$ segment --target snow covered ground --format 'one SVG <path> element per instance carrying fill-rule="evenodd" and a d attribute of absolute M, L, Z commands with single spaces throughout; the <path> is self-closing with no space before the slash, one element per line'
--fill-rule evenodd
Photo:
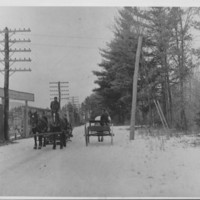
<path fill-rule="evenodd" d="M 84 134 L 84 126 L 74 128 L 72 142 L 68 143 L 66 148 L 53 150 L 51 145 L 38 150 L 33 150 L 33 138 L 18 140 L 12 144 L 0 146 L 0 198 L 35 197 L 80 197 L 98 197 L 100 198 L 113 197 L 200 197 L 200 145 L 198 145 L 195 138 L 187 136 L 165 140 L 157 137 L 153 137 L 136 134 L 135 140 L 129 142 L 129 131 L 127 126 L 114 127 L 114 145 L 111 145 L 111 137 L 105 137 L 104 142 L 98 142 L 96 137 L 91 137 L 89 146 L 86 148 Z"/>

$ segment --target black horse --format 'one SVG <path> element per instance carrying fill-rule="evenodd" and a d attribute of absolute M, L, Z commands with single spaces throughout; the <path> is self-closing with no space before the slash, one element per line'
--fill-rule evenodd
<path fill-rule="evenodd" d="M 60 117 L 60 122 L 62 135 L 63 139 L 62 137 L 63 141 L 63 145 L 66 146 L 66 142 L 67 142 L 72 140 L 69 138 L 73 137 L 72 133 L 73 129 L 71 123 L 69 123 L 69 122 L 65 116 L 61 118 Z"/>
<path fill-rule="evenodd" d="M 72 135 L 73 131 L 73 128 L 71 124 L 72 123 L 69 123 L 68 128 L 68 141 L 71 141 L 70 138 L 73 137 L 73 133 Z"/>
<path fill-rule="evenodd" d="M 42 147 L 42 139 L 44 138 L 42 134 L 43 133 L 47 132 L 48 130 L 48 121 L 47 121 L 43 118 L 38 116 L 37 111 L 32 113 L 30 110 L 29 114 L 30 120 L 31 130 L 34 136 L 34 149 L 37 149 L 37 139 L 38 137 L 39 145 L 38 149 L 41 149 Z M 36 136 L 37 133 L 42 135 Z"/>
<path fill-rule="evenodd" d="M 56 149 L 56 140 L 59 140 L 60 144 L 60 148 L 62 149 L 64 145 L 65 147 L 64 139 L 64 135 L 62 131 L 62 122 L 60 117 L 58 113 L 54 112 L 52 114 L 52 119 L 50 125 L 50 131 L 51 133 L 55 133 L 56 134 L 52 134 L 50 137 L 52 138 L 53 144 L 53 149 Z"/>

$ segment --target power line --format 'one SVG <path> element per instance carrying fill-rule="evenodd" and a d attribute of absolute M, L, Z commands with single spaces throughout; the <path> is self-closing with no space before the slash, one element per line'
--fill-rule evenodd
<path fill-rule="evenodd" d="M 77 39 L 87 39 L 92 40 L 90 39 L 99 40 L 108 40 L 108 38 L 98 37 L 91 37 L 75 36 L 71 36 L 57 35 L 41 34 L 30 34 L 31 36 L 42 37 L 47 37 L 62 38 Z M 200 37 L 200 35 L 196 35 L 196 36 L 193 37 L 196 38 Z M 195 40 L 197 39 L 193 40 L 191 41 L 200 41 L 200 40 Z M 26 34 L 19 34 L 22 35 L 28 35 Z"/>
<path fill-rule="evenodd" d="M 59 38 L 63 38 L 78 39 L 87 39 L 92 40 L 90 39 L 99 40 L 105 40 L 108 38 L 96 37 L 90 37 L 76 36 L 69 36 L 59 35 L 55 35 L 41 34 L 31 34 L 31 36 L 42 37 L 50 37 Z M 20 34 L 23 35 L 27 35 L 25 34 Z"/>
<path fill-rule="evenodd" d="M 36 43 L 32 43 L 32 45 L 39 46 L 49 46 L 56 47 L 71 48 L 76 48 L 91 49 L 97 49 L 97 47 L 85 46 L 77 46 L 63 45 L 48 44 Z"/>

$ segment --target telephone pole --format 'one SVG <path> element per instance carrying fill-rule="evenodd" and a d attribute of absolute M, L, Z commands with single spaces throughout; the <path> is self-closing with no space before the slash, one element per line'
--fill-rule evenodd
<path fill-rule="evenodd" d="M 140 54 L 142 46 L 142 39 L 143 39 L 142 35 L 139 35 L 138 42 L 137 50 L 136 55 L 135 63 L 135 67 L 133 79 L 133 85 L 132 98 L 132 102 L 131 119 L 131 123 L 130 136 L 130 140 L 134 140 L 135 134 L 135 125 L 136 109 L 137 92 L 138 70 L 139 70 L 139 68 Z"/>
<path fill-rule="evenodd" d="M 131 118 L 130 131 L 130 135 L 129 139 L 132 140 L 134 140 L 135 136 L 135 122 L 136 116 L 137 98 L 137 89 L 138 75 L 140 59 L 140 55 L 142 50 L 142 47 L 143 35 L 146 28 L 151 28 L 146 21 L 150 20 L 150 19 L 146 12 L 137 8 L 134 8 L 134 10 L 136 17 L 133 21 L 135 25 L 134 24 L 133 30 L 137 32 L 136 33 L 138 36 L 137 53 L 136 51 L 135 63 L 133 79 L 132 99 Z"/>
<path fill-rule="evenodd" d="M 74 107 L 79 108 L 80 107 L 79 102 L 79 97 L 77 96 L 73 96 L 69 97 L 69 102 L 71 102 Z"/>
<path fill-rule="evenodd" d="M 0 48 L 0 52 L 4 55 L 4 59 L 0 59 L 0 62 L 5 66 L 4 69 L 0 69 L 0 73 L 4 73 L 4 99 L 3 103 L 4 107 L 4 138 L 7 142 L 9 140 L 9 136 L 8 132 L 9 128 L 8 124 L 9 114 L 9 80 L 10 72 L 15 73 L 13 72 L 22 71 L 32 71 L 29 69 L 14 69 L 10 68 L 12 64 L 13 64 L 16 62 L 26 62 L 26 61 L 30 62 L 31 61 L 30 57 L 29 59 L 23 58 L 25 59 L 12 59 L 10 55 L 10 51 L 11 53 L 20 52 L 29 52 L 32 50 L 28 49 L 11 49 L 10 46 L 11 46 L 15 43 L 22 42 L 30 42 L 30 40 L 10 39 L 11 36 L 18 32 L 30 32 L 30 29 L 20 29 L 16 30 L 15 28 L 14 30 L 8 29 L 7 26 L 4 30 L 0 30 L 0 34 L 4 34 L 4 40 L 0 41 L 1 44 L 4 44 L 4 50 Z"/>
<path fill-rule="evenodd" d="M 63 82 L 57 81 L 59 82 L 49 82 L 50 86 L 50 96 L 58 96 L 59 102 L 61 107 L 61 100 L 67 99 L 66 100 L 69 98 L 67 97 L 69 94 L 68 92 L 70 91 L 66 88 L 70 87 L 68 85 L 69 82 Z M 51 100 L 53 100 L 53 97 L 50 97 Z"/>
<path fill-rule="evenodd" d="M 78 96 L 72 96 L 68 98 L 70 103 L 72 104 L 72 123 L 74 126 L 76 122 L 75 119 L 75 113 L 77 112 L 75 112 L 77 108 L 78 113 L 76 114 L 79 114 L 79 110 L 80 106 L 79 104 L 79 100 Z"/>

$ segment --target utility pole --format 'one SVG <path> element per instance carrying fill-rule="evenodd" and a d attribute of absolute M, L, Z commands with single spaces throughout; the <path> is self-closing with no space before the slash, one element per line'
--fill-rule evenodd
<path fill-rule="evenodd" d="M 5 53 L 5 66 L 4 83 L 4 137 L 7 142 L 9 140 L 8 131 L 9 127 L 8 126 L 9 110 L 9 35 L 7 27 L 5 30 L 5 49 L 4 47 Z"/>
<path fill-rule="evenodd" d="M 130 140 L 134 140 L 135 134 L 135 123 L 136 113 L 137 95 L 137 89 L 138 73 L 139 67 L 140 55 L 142 47 L 142 43 L 144 30 L 146 28 L 151 28 L 145 21 L 151 20 L 147 14 L 144 10 L 141 10 L 136 7 L 135 6 L 134 11 L 136 17 L 133 21 L 135 25 L 133 28 L 134 32 L 136 29 L 136 33 L 138 36 L 138 42 L 136 55 L 135 64 L 135 68 L 133 78 L 133 83 L 132 102 L 131 116 L 130 133 Z"/>
<path fill-rule="evenodd" d="M 71 102 L 73 106 L 73 111 L 74 113 L 74 108 L 77 108 L 79 111 L 80 106 L 79 101 L 79 97 L 77 96 L 73 96 L 69 97 L 69 102 Z"/>
<path fill-rule="evenodd" d="M 138 73 L 139 65 L 141 49 L 142 45 L 142 35 L 139 35 L 138 42 L 137 50 L 136 54 L 135 67 L 133 81 L 133 85 L 132 100 L 132 104 L 131 119 L 131 123 L 130 136 L 130 140 L 134 140 L 135 132 L 135 124 L 136 108 L 137 93 L 137 89 Z"/>
<path fill-rule="evenodd" d="M 71 102 L 74 107 L 79 108 L 79 97 L 77 96 L 73 96 L 69 97 L 69 99 L 70 103 Z"/>
<path fill-rule="evenodd" d="M 50 86 L 50 99 L 53 100 L 53 97 L 51 96 L 58 96 L 60 107 L 61 105 L 61 100 L 67 99 L 66 100 L 69 98 L 67 97 L 69 94 L 69 90 L 65 88 L 68 88 L 69 86 L 68 87 L 69 82 L 63 82 L 57 81 L 59 82 L 49 82 Z"/>
<path fill-rule="evenodd" d="M 29 52 L 32 50 L 28 49 L 10 49 L 10 45 L 11 47 L 14 43 L 21 42 L 30 42 L 30 40 L 26 40 L 14 39 L 12 40 L 8 37 L 10 37 L 16 33 L 19 32 L 30 32 L 30 29 L 21 29 L 15 30 L 17 29 L 11 30 L 6 27 L 4 30 L 0 31 L 1 34 L 4 34 L 4 40 L 0 41 L 1 44 L 4 43 L 4 50 L 0 49 L 0 52 L 4 55 L 4 59 L 0 59 L 0 62 L 5 66 L 4 69 L 0 69 L 1 74 L 2 73 L 4 72 L 4 103 L 3 101 L 4 107 L 4 138 L 7 142 L 9 139 L 9 134 L 8 132 L 9 128 L 8 124 L 9 114 L 9 80 L 10 72 L 15 73 L 13 72 L 21 71 L 19 72 L 26 71 L 32 71 L 29 69 L 14 69 L 10 68 L 11 65 L 16 62 L 22 62 L 31 61 L 29 57 L 29 59 L 12 59 L 10 55 L 10 51 L 11 53 L 20 52 Z"/>
<path fill-rule="evenodd" d="M 71 102 L 73 111 L 72 116 L 72 123 L 74 126 L 75 122 L 75 111 L 74 113 L 75 109 L 73 108 L 77 108 L 79 113 L 79 106 L 80 108 L 79 103 L 79 98 L 76 96 L 72 96 L 70 97 L 69 98 L 69 102 Z"/>

